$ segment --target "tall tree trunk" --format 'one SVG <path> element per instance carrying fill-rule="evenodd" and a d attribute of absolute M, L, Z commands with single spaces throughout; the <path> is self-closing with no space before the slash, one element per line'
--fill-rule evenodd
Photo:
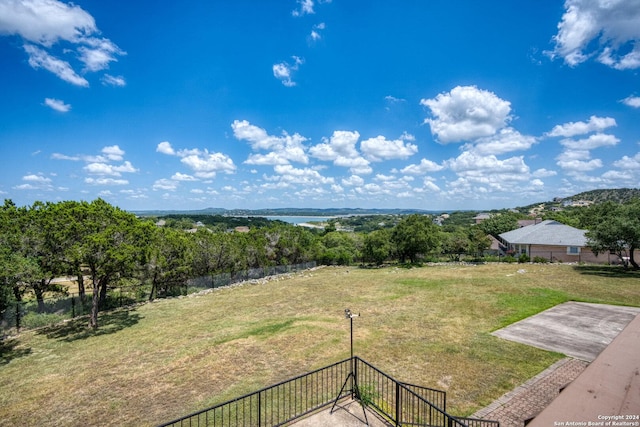
<path fill-rule="evenodd" d="M 33 288 L 34 292 L 36 296 L 38 307 L 38 313 L 44 313 L 45 309 L 44 298 L 44 291 L 46 287 L 45 280 L 46 279 L 41 279 L 39 283 L 34 285 Z"/>
<path fill-rule="evenodd" d="M 105 306 L 107 294 L 108 280 L 106 277 L 101 280 L 100 286 L 99 299 L 99 304 L 103 307 Z"/>
<path fill-rule="evenodd" d="M 634 256 L 635 246 L 632 245 L 630 248 L 629 253 L 629 261 L 632 265 L 635 270 L 639 269 L 639 266 L 637 262 L 635 261 Z"/>
<path fill-rule="evenodd" d="M 100 286 L 99 279 L 92 274 L 92 306 L 90 318 L 89 322 L 89 326 L 94 330 L 98 328 L 98 323 L 99 301 L 99 294 Z"/>
<path fill-rule="evenodd" d="M 152 286 L 149 297 L 149 301 L 153 301 L 157 292 L 157 278 L 158 274 L 156 270 L 154 273 L 154 275 L 152 281 Z"/>
<path fill-rule="evenodd" d="M 78 268 L 77 277 L 77 283 L 79 296 L 82 304 L 84 308 L 84 306 L 86 302 L 86 295 L 84 283 L 84 277 L 81 268 Z"/>

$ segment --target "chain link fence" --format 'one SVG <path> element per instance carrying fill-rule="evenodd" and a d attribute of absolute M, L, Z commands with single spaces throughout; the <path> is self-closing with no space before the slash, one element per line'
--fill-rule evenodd
<path fill-rule="evenodd" d="M 90 314 L 91 308 L 91 292 L 89 289 L 84 300 L 76 293 L 46 297 L 40 305 L 32 295 L 26 295 L 23 301 L 12 301 L 0 318 L 0 330 L 4 335 L 15 330 L 36 328 L 46 326 L 77 317 Z M 171 287 L 171 292 L 157 293 L 156 298 L 170 297 L 198 292 L 207 289 L 223 287 L 243 282 L 262 279 L 267 277 L 302 271 L 316 267 L 316 262 L 308 262 L 294 265 L 276 266 L 249 269 L 232 273 L 224 273 L 190 279 L 178 286 Z M 101 311 L 112 309 L 147 301 L 151 291 L 151 286 L 147 284 L 141 284 L 137 286 L 122 286 L 114 288 L 108 290 L 106 299 L 101 307 Z"/>

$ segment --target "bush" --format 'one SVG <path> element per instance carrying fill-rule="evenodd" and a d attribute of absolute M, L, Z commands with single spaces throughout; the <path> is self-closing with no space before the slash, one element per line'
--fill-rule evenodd
<path fill-rule="evenodd" d="M 41 313 L 28 312 L 21 320 L 21 327 L 31 329 L 55 324 L 60 322 L 70 317 L 59 314 Z"/>
<path fill-rule="evenodd" d="M 503 257 L 503 262 L 512 263 L 516 262 L 517 261 L 516 258 L 510 255 Z"/>
<path fill-rule="evenodd" d="M 530 257 L 526 254 L 521 254 L 518 259 L 518 263 L 526 263 L 530 262 Z"/>
<path fill-rule="evenodd" d="M 545 257 L 535 256 L 533 260 L 534 263 L 548 263 L 549 261 Z"/>

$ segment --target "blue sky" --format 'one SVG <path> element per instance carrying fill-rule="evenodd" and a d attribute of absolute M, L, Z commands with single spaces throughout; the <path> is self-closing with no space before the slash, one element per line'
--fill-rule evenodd
<path fill-rule="evenodd" d="M 272 2 L 251 0 L 178 2 L 120 1 L 0 0 L 0 196 L 21 205 L 44 201 L 103 199 L 128 210 L 165 209 L 304 207 L 418 208 L 431 210 L 486 209 L 520 206 L 599 188 L 640 187 L 640 0 L 484 1 L 281 0 Z"/>

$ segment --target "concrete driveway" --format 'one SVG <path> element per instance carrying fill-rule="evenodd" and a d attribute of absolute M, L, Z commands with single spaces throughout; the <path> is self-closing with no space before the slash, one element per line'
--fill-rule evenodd
<path fill-rule="evenodd" d="M 566 302 L 494 332 L 492 334 L 501 338 L 560 353 L 589 362 L 593 361 L 597 356 L 622 330 L 634 317 L 640 313 L 640 308 L 634 307 L 574 302 Z"/>

